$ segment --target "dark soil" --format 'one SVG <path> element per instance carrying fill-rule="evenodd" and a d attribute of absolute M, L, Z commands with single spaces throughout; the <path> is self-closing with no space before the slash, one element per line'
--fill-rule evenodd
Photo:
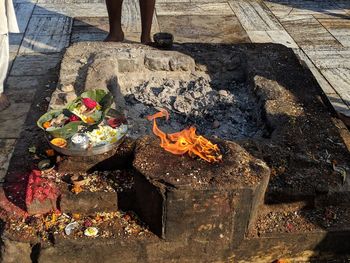
<path fill-rule="evenodd" d="M 264 163 L 256 159 L 238 145 L 230 142 L 220 141 L 219 143 L 223 156 L 223 161 L 215 164 L 212 164 L 198 158 L 192 158 L 187 155 L 181 156 L 176 156 L 167 152 L 159 146 L 159 139 L 146 136 L 138 141 L 135 151 L 134 167 L 144 176 L 160 183 L 177 188 L 186 187 L 193 189 L 222 188 L 227 188 L 253 185 L 260 182 L 262 178 L 269 174 L 269 170 Z"/>

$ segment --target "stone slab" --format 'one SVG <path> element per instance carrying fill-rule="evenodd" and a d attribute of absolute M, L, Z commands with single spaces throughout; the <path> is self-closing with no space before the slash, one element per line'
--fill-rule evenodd
<path fill-rule="evenodd" d="M 332 86 L 335 90 L 340 96 L 344 102 L 349 108 L 349 114 L 348 114 L 350 117 L 350 68 L 334 68 L 330 69 L 322 69 L 321 72 Z"/>
<path fill-rule="evenodd" d="M 228 1 L 233 10 L 235 14 L 238 18 L 244 29 L 248 31 L 274 31 L 278 30 L 279 31 L 283 30 L 282 26 L 270 11 L 265 6 L 260 3 L 256 1 L 235 0 L 233 1 Z"/>
<path fill-rule="evenodd" d="M 104 17 L 108 16 L 105 3 L 85 3 L 79 4 L 73 3 L 75 4 L 41 4 L 36 6 L 33 12 L 33 15 L 62 15 L 70 17 L 89 17 L 87 16 L 94 17 Z"/>
<path fill-rule="evenodd" d="M 80 29 L 81 31 L 85 32 L 89 31 L 90 32 L 108 32 L 109 28 L 109 24 L 108 17 L 75 17 L 73 23 L 73 32 Z"/>
<path fill-rule="evenodd" d="M 350 68 L 350 48 L 320 48 L 316 49 L 312 48 L 305 48 L 304 51 L 315 65 L 318 69 L 341 68 Z"/>
<path fill-rule="evenodd" d="M 212 16 L 199 16 L 191 15 L 163 16 L 158 15 L 158 19 L 160 26 L 162 32 L 168 32 L 174 34 L 174 42 L 213 43 L 243 43 L 250 42 L 246 33 L 235 16 L 230 15 L 226 16 L 222 15 Z M 220 23 L 220 27 L 216 26 Z"/>
<path fill-rule="evenodd" d="M 13 3 L 35 3 L 33 4 L 37 3 L 38 0 L 13 0 Z"/>
<path fill-rule="evenodd" d="M 326 1 L 295 0 L 291 1 L 285 0 L 281 0 L 277 1 L 263 1 L 268 7 L 278 18 L 282 18 L 289 15 L 312 15 L 317 18 L 332 17 L 336 17 L 340 18 L 346 16 L 347 14 L 345 10 L 337 5 L 337 1 L 325 0 Z"/>
<path fill-rule="evenodd" d="M 8 108 L 3 111 L 0 112 L 0 122 L 2 123 L 0 131 L 0 138 L 17 138 L 19 137 L 28 112 L 30 108 L 31 104 L 32 103 L 12 103 Z"/>
<path fill-rule="evenodd" d="M 232 9 L 230 7 L 228 3 L 194 3 L 161 3 L 156 5 L 156 12 L 157 16 L 172 16 L 195 15 L 202 15 L 206 16 L 213 15 L 217 15 L 224 16 L 233 15 Z"/>
<path fill-rule="evenodd" d="M 76 4 L 93 3 L 103 3 L 106 1 L 102 0 L 37 0 L 37 3 L 40 4 Z"/>
<path fill-rule="evenodd" d="M 122 25 L 125 32 L 141 32 L 141 17 L 140 12 L 139 1 L 135 0 L 125 0 L 124 2 L 123 0 L 122 13 Z M 159 32 L 159 28 L 157 18 L 155 14 L 154 13 L 152 24 L 152 31 L 155 32 Z"/>
<path fill-rule="evenodd" d="M 270 43 L 281 44 L 286 46 L 290 48 L 298 48 L 298 46 L 294 41 L 292 37 L 284 30 L 279 30 L 281 31 L 247 31 L 247 34 L 252 42 L 255 43 Z"/>
<path fill-rule="evenodd" d="M 62 15 L 33 15 L 31 18 L 26 31 L 26 36 L 46 36 L 61 35 L 65 35 L 70 34 L 72 22 L 72 18 Z"/>
<path fill-rule="evenodd" d="M 7 96 L 10 98 L 11 102 L 20 103 L 32 103 L 36 92 L 37 88 L 42 87 L 49 87 L 49 85 L 52 81 L 52 77 L 48 76 L 9 76 L 7 79 L 5 88 Z"/>
<path fill-rule="evenodd" d="M 328 31 L 311 15 L 288 15 L 288 16 L 281 18 L 280 21 L 286 30 L 300 47 L 305 48 L 330 47 L 334 48 L 341 47 L 341 44 L 335 39 L 333 35 Z"/>
<path fill-rule="evenodd" d="M 6 90 L 6 94 L 12 103 L 32 103 L 33 100 L 36 92 L 36 88 L 26 88 L 24 89 L 12 89 Z"/>
<path fill-rule="evenodd" d="M 17 56 L 13 64 L 10 74 L 10 76 L 29 76 L 48 75 L 52 75 L 55 69 L 59 63 L 61 58 L 61 54 L 45 54 L 35 53 L 32 54 Z"/>
<path fill-rule="evenodd" d="M 0 139 L 0 182 L 3 182 L 7 171 L 10 159 L 11 159 L 14 148 L 16 141 L 15 139 Z"/>
<path fill-rule="evenodd" d="M 24 34 L 10 33 L 9 36 L 9 48 L 10 53 L 17 53 L 21 44 L 21 43 L 23 39 Z"/>
<path fill-rule="evenodd" d="M 109 32 L 103 32 L 97 33 L 91 32 L 93 33 L 87 33 L 75 32 L 73 31 L 71 38 L 71 43 L 86 42 L 93 42 L 97 41 L 100 42 L 104 40 L 107 37 L 108 33 Z"/>
<path fill-rule="evenodd" d="M 338 19 L 340 18 L 334 19 L 325 18 L 321 19 L 317 19 L 344 47 L 350 47 L 350 20 L 348 19 Z"/>
<path fill-rule="evenodd" d="M 26 35 L 23 40 L 22 44 L 20 48 L 19 53 L 24 54 L 39 52 L 44 53 L 56 53 L 60 52 L 69 45 L 69 43 L 70 35 L 66 34 L 67 35 Z"/>
<path fill-rule="evenodd" d="M 15 3 L 14 6 L 16 14 L 17 22 L 21 33 L 23 33 L 26 31 L 28 23 L 31 17 L 35 4 L 33 3 L 28 2 L 24 2 L 22 3 Z"/>

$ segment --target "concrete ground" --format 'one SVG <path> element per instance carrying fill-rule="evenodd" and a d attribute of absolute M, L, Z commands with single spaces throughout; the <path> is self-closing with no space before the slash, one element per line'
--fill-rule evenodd
<path fill-rule="evenodd" d="M 319 0 L 315 1 L 305 0 L 230 0 L 157 0 L 156 13 L 154 17 L 153 32 L 173 32 L 176 42 L 231 43 L 280 43 L 293 49 L 295 53 L 312 72 L 339 116 L 349 121 L 350 117 L 350 0 Z M 54 89 L 60 58 L 66 47 L 75 42 L 86 41 L 102 41 L 108 32 L 108 20 L 104 0 L 14 0 L 16 11 L 21 33 L 10 35 L 10 44 L 11 62 L 5 93 L 9 95 L 12 104 L 8 109 L 0 113 L 0 182 L 3 181 L 16 141 L 19 136 L 37 88 L 44 86 L 48 89 Z M 138 0 L 124 0 L 123 23 L 127 40 L 138 41 L 141 29 Z"/>

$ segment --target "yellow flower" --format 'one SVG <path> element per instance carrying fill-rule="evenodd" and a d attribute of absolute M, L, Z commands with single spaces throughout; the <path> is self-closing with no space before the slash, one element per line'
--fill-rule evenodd
<path fill-rule="evenodd" d="M 95 123 L 95 120 L 91 117 L 87 117 L 86 119 L 86 123 L 91 124 Z"/>

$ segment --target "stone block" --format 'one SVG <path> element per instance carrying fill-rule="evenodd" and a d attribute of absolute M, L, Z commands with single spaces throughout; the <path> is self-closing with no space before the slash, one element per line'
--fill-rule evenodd
<path fill-rule="evenodd" d="M 67 187 L 61 187 L 61 196 L 59 205 L 62 212 L 67 213 L 90 214 L 101 212 L 110 212 L 118 210 L 118 205 L 117 194 L 114 192 L 110 192 L 100 191 L 94 192 L 84 191 L 78 194 L 75 194 L 69 191 Z"/>
<path fill-rule="evenodd" d="M 143 70 L 144 58 L 143 56 L 133 54 L 125 52 L 120 52 L 122 53 L 118 54 L 118 72 L 120 73 L 133 72 L 138 72 Z"/>
<path fill-rule="evenodd" d="M 16 242 L 6 238 L 4 238 L 1 250 L 1 262 L 6 263 L 31 263 L 32 261 L 30 255 L 31 257 L 31 248 L 29 243 Z"/>
<path fill-rule="evenodd" d="M 52 95 L 49 106 L 49 108 L 54 110 L 59 109 L 63 109 L 69 103 L 78 97 L 74 91 L 70 92 L 60 92 L 60 90 L 56 90 Z"/>
<path fill-rule="evenodd" d="M 170 67 L 169 63 L 170 59 L 171 58 L 164 53 L 157 52 L 153 52 L 149 51 L 145 56 L 145 65 L 149 70 L 156 71 L 169 71 Z"/>
<path fill-rule="evenodd" d="M 108 84 L 110 80 L 116 77 L 118 67 L 117 62 L 115 59 L 108 58 L 102 58 L 100 59 L 95 59 L 91 64 L 88 69 L 86 79 L 85 86 L 85 90 L 102 89 L 106 91 L 108 91 Z"/>
<path fill-rule="evenodd" d="M 153 232 L 167 241 L 184 241 L 214 244 L 215 248 L 219 247 L 223 249 L 239 245 L 251 225 L 255 222 L 258 208 L 263 202 L 265 192 L 269 179 L 270 172 L 268 167 L 261 161 L 253 157 L 235 143 L 220 141 L 219 145 L 224 149 L 223 163 L 210 164 L 198 159 L 193 159 L 187 156 L 178 156 L 168 153 L 159 146 L 158 140 L 148 137 L 144 137 L 137 142 L 135 153 L 134 167 L 138 172 L 135 176 L 135 211 L 143 221 L 147 223 Z"/>
<path fill-rule="evenodd" d="M 255 91 L 256 93 L 259 97 L 260 98 L 264 100 L 275 100 L 288 99 L 289 94 L 286 90 L 285 88 L 284 88 L 275 81 L 266 78 L 258 75 L 255 75 L 253 79 L 255 87 Z"/>
<path fill-rule="evenodd" d="M 185 56 L 180 54 L 173 53 L 169 60 L 169 62 L 170 70 L 175 71 L 194 71 L 195 69 L 195 63 L 194 59 L 189 56 Z"/>
<path fill-rule="evenodd" d="M 26 207 L 27 209 L 28 214 L 32 215 L 49 213 L 50 212 L 54 211 L 56 205 L 52 203 L 52 201 L 48 199 L 47 199 L 43 201 L 35 200 Z"/>
<path fill-rule="evenodd" d="M 144 257 L 140 242 L 130 240 L 116 237 L 115 239 L 87 239 L 81 238 L 77 240 L 67 239 L 62 238 L 57 240 L 57 244 L 55 246 L 46 248 L 41 250 L 38 260 L 38 263 L 56 263 L 58 258 L 60 262 L 80 262 L 91 263 L 102 262 L 106 263 L 123 262 L 128 263 L 145 262 L 139 259 Z"/>

